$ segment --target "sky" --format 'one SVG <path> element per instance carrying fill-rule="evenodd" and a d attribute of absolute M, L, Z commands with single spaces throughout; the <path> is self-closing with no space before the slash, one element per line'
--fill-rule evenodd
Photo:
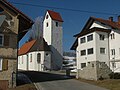
<path fill-rule="evenodd" d="M 80 32 L 86 23 L 90 16 L 93 16 L 99 18 L 107 19 L 112 16 L 114 19 L 114 21 L 116 21 L 119 14 L 120 16 L 120 0 L 6 0 L 8 1 L 25 14 L 29 17 L 34 21 L 36 17 L 40 16 L 44 17 L 46 10 L 52 10 L 60 13 L 64 21 L 63 24 L 63 50 L 66 51 L 70 51 L 70 49 L 75 40 L 76 39 L 72 36 Z M 20 41 L 19 46 L 20 44 L 20 46 L 25 43 L 26 40 L 28 39 L 29 33 Z M 15 4 L 16 3 L 20 3 L 29 4 L 33 4 L 31 5 Z M 39 7 L 41 6 L 48 6 L 46 7 Z M 49 8 L 51 7 L 57 7 L 55 8 Z M 56 9 L 58 8 L 64 8 L 62 9 Z M 33 6 L 36 5 L 38 6 Z M 65 10 L 68 9 L 70 10 Z M 102 13 L 104 14 L 99 14 Z M 101 13 L 98 13 L 99 12 Z"/>

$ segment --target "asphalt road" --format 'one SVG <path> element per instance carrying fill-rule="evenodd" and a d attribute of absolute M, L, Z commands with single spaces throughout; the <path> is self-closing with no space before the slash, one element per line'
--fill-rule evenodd
<path fill-rule="evenodd" d="M 92 85 L 85 83 L 72 79 L 67 79 L 69 80 L 62 80 L 56 81 L 52 81 L 37 83 L 35 84 L 38 89 L 39 90 L 108 90 L 100 87 L 98 87 L 94 85 Z"/>
<path fill-rule="evenodd" d="M 40 72 L 21 72 L 23 73 L 29 77 L 30 79 L 34 84 L 38 90 L 109 90 L 107 89 L 106 89 L 93 85 L 86 83 L 73 79 L 73 77 L 69 77 L 65 76 L 65 74 L 54 73 Z"/>

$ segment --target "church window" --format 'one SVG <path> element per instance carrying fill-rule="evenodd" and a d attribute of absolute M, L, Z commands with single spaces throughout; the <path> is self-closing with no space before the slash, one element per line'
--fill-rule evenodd
<path fill-rule="evenodd" d="M 56 27 L 58 27 L 58 22 L 56 22 Z"/>
<path fill-rule="evenodd" d="M 48 19 L 48 17 L 50 16 L 46 15 L 46 19 Z"/>
<path fill-rule="evenodd" d="M 48 21 L 46 24 L 46 27 L 48 27 Z"/>

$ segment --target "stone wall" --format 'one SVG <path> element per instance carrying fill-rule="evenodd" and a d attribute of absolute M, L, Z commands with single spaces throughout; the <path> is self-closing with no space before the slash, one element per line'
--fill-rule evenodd
<path fill-rule="evenodd" d="M 81 70 L 78 70 L 77 73 L 77 77 L 80 78 L 91 80 L 99 80 L 101 78 L 105 78 L 103 79 L 109 78 L 109 74 L 112 72 L 108 66 L 106 66 L 108 65 L 103 62 L 93 61 L 94 62 L 89 62 L 88 65 Z"/>
<path fill-rule="evenodd" d="M 16 67 L 17 63 L 15 58 L 15 60 L 13 59 L 5 59 L 8 60 L 8 68 L 7 69 L 0 72 L 0 80 L 8 80 L 9 84 L 9 87 L 15 87 L 16 85 L 16 76 L 15 78 L 16 71 Z M 4 58 L 3 60 L 5 60 Z"/>

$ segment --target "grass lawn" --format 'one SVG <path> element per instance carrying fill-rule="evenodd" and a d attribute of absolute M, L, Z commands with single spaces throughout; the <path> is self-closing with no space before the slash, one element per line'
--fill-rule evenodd
<path fill-rule="evenodd" d="M 120 79 L 112 79 L 106 80 L 96 81 L 90 80 L 78 79 L 81 81 L 92 84 L 102 87 L 106 88 L 110 90 L 120 90 Z"/>
<path fill-rule="evenodd" d="M 37 90 L 33 84 L 26 84 L 24 85 L 18 86 L 15 88 L 7 89 L 10 90 Z"/>

